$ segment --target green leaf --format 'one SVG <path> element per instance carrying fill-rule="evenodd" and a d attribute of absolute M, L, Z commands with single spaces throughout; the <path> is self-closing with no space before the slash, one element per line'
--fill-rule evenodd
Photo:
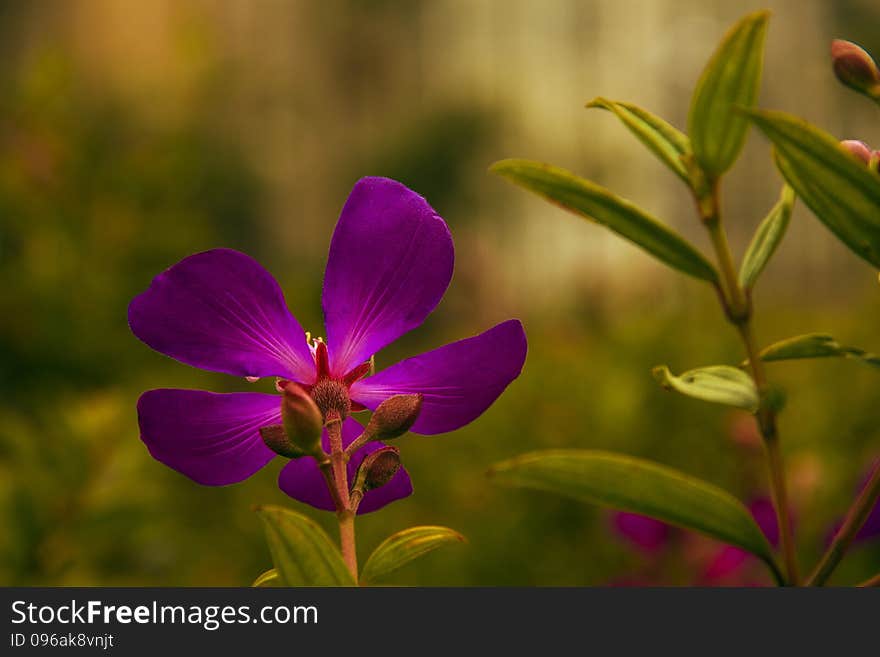
<path fill-rule="evenodd" d="M 394 534 L 381 543 L 371 555 L 363 568 L 360 578 L 363 585 L 369 585 L 398 569 L 407 563 L 446 544 L 463 542 L 467 541 L 462 535 L 449 528 L 437 526 L 421 526 L 410 528 Z"/>
<path fill-rule="evenodd" d="M 763 62 L 764 44 L 769 12 L 761 11 L 744 16 L 725 36 L 704 70 L 693 94 L 688 120 L 688 130 L 697 161 L 710 178 L 716 178 L 730 168 L 739 154 L 745 141 L 748 128 L 748 121 L 736 108 L 754 106 L 759 92 Z"/>
<path fill-rule="evenodd" d="M 839 239 L 858 255 L 876 267 L 880 267 L 880 177 L 842 147 L 834 137 L 799 118 L 779 111 L 756 111 L 748 112 L 751 119 L 774 144 L 777 164 L 785 179 L 809 208 Z"/>
<path fill-rule="evenodd" d="M 524 455 L 495 465 L 489 472 L 496 484 L 552 492 L 582 501 L 649 516 L 674 525 L 702 533 L 748 551 L 760 557 L 778 574 L 770 546 L 749 512 L 737 499 L 718 487 L 665 466 L 649 461 L 607 452 L 587 450 L 548 450 Z"/>
<path fill-rule="evenodd" d="M 836 357 L 853 359 L 875 367 L 880 367 L 880 356 L 856 347 L 849 347 L 841 345 L 830 335 L 815 333 L 788 338 L 770 345 L 760 352 L 761 359 L 765 361 L 774 361 Z"/>
<path fill-rule="evenodd" d="M 263 573 L 256 579 L 252 585 L 252 587 L 282 587 L 281 579 L 276 569 L 273 568 Z"/>
<path fill-rule="evenodd" d="M 509 159 L 492 164 L 492 171 L 566 209 L 608 228 L 639 246 L 670 266 L 694 277 L 717 284 L 718 277 L 715 268 L 697 249 L 675 232 L 633 204 L 613 194 L 606 189 L 560 168 L 531 161 Z"/>
<path fill-rule="evenodd" d="M 795 198 L 794 191 L 788 185 L 784 185 L 779 200 L 758 227 L 743 259 L 739 274 L 740 285 L 747 290 L 753 287 L 757 279 L 774 253 L 785 234 L 788 227 Z"/>
<path fill-rule="evenodd" d="M 613 112 L 634 135 L 664 163 L 684 181 L 690 185 L 690 178 L 682 157 L 691 155 L 690 141 L 686 135 L 659 117 L 635 105 L 599 97 L 587 104 L 588 108 L 597 107 Z"/>
<path fill-rule="evenodd" d="M 719 365 L 694 369 L 677 376 L 673 375 L 666 366 L 659 366 L 653 369 L 654 376 L 663 387 L 691 397 L 744 409 L 755 413 L 759 406 L 759 397 L 757 389 L 751 377 L 739 368 L 729 366 Z"/>
<path fill-rule="evenodd" d="M 276 506 L 264 506 L 256 508 L 257 512 L 264 522 L 267 539 L 275 567 L 280 577 L 281 583 L 286 586 L 355 586 L 356 583 L 347 568 L 339 551 L 320 526 L 307 517 L 288 509 Z"/>

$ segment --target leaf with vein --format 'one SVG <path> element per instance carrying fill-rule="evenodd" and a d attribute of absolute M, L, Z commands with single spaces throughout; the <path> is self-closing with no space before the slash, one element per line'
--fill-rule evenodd
<path fill-rule="evenodd" d="M 780 579 L 770 545 L 745 506 L 729 493 L 711 484 L 671 468 L 647 460 L 601 451 L 568 449 L 533 452 L 494 465 L 488 473 L 494 482 L 501 485 L 555 493 L 585 502 L 599 504 L 624 511 L 642 514 L 683 528 L 693 530 L 741 548 L 761 558 Z"/>
<path fill-rule="evenodd" d="M 525 160 L 510 159 L 494 163 L 490 170 L 567 210 L 606 227 L 632 242 L 668 265 L 682 272 L 717 285 L 718 275 L 713 265 L 693 246 L 673 230 L 632 203 L 621 198 L 595 183 L 581 178 L 566 170 L 546 164 Z"/>
<path fill-rule="evenodd" d="M 587 104 L 588 108 L 598 107 L 610 111 L 651 151 L 686 183 L 690 185 L 690 176 L 682 158 L 692 155 L 690 141 L 687 136 L 664 120 L 636 105 L 618 101 L 614 101 L 598 97 Z"/>

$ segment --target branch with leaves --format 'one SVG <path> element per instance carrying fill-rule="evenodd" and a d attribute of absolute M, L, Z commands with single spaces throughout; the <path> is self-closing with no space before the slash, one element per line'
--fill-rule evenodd
<path fill-rule="evenodd" d="M 676 376 L 664 365 L 653 369 L 661 386 L 694 398 L 747 410 L 755 416 L 764 443 L 770 484 L 781 540 L 782 568 L 743 504 L 713 485 L 653 463 L 626 456 L 579 450 L 538 452 L 497 464 L 490 472 L 499 484 L 553 491 L 570 497 L 648 516 L 723 540 L 755 554 L 765 563 L 780 584 L 799 585 L 800 581 L 778 422 L 785 395 L 768 380 L 764 363 L 791 359 L 845 357 L 878 367 L 880 358 L 864 350 L 840 345 L 830 335 L 810 334 L 790 338 L 761 349 L 755 339 L 753 290 L 788 230 L 795 199 L 799 196 L 836 237 L 871 265 L 880 268 L 880 177 L 877 172 L 878 157 L 862 144 L 865 154 L 795 117 L 780 112 L 756 109 L 769 13 L 763 10 L 745 16 L 728 31 L 703 71 L 692 95 L 686 135 L 663 119 L 633 104 L 598 97 L 586 106 L 608 110 L 687 186 L 713 247 L 714 263 L 660 219 L 595 183 L 552 165 L 518 159 L 499 161 L 490 170 L 568 211 L 608 228 L 672 268 L 713 286 L 726 318 L 742 341 L 746 360 L 739 366 L 711 364 Z M 785 180 L 777 203 L 760 222 L 737 269 L 724 225 L 720 200 L 723 179 L 739 156 L 753 123 L 773 142 L 775 163 Z M 868 54 L 853 44 L 835 42 L 832 52 L 836 74 L 846 84 L 874 100 L 880 99 L 880 74 Z M 820 586 L 832 572 L 880 493 L 880 474 L 866 487 L 809 583 Z"/>

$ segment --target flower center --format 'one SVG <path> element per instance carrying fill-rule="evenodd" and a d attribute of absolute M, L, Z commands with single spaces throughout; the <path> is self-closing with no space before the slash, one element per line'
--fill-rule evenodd
<path fill-rule="evenodd" d="M 347 386 L 340 382 L 329 378 L 323 378 L 315 383 L 311 389 L 310 393 L 326 422 L 328 415 L 337 415 L 341 419 L 347 418 L 351 411 L 351 403 Z"/>
<path fill-rule="evenodd" d="M 304 386 L 312 397 L 326 422 L 329 414 L 344 419 L 353 411 L 359 411 L 365 409 L 361 404 L 352 403 L 349 393 L 349 388 L 357 381 L 371 372 L 372 362 L 363 363 L 345 374 L 341 379 L 331 376 L 328 353 L 326 345 L 321 338 L 312 339 L 308 333 L 307 337 L 315 362 L 315 383 L 309 386 Z"/>

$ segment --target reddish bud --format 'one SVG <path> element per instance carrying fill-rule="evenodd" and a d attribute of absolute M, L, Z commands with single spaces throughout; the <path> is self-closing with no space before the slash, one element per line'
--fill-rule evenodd
<path fill-rule="evenodd" d="M 422 406 L 423 394 L 403 394 L 393 396 L 382 402 L 373 414 L 365 430 L 376 440 L 389 440 L 399 437 L 409 431 L 418 418 Z"/>
<path fill-rule="evenodd" d="M 871 56 L 859 46 L 851 42 L 843 40 L 833 40 L 831 48 L 831 52 L 833 67 L 835 74 L 842 83 L 855 90 L 876 99 L 880 97 L 880 71 Z"/>
<path fill-rule="evenodd" d="M 872 154 L 871 149 L 864 142 L 857 140 L 845 140 L 840 142 L 842 147 L 854 155 L 866 165 L 870 162 Z"/>
<path fill-rule="evenodd" d="M 385 446 L 367 455 L 359 466 L 351 492 L 357 492 L 361 495 L 366 492 L 380 487 L 389 482 L 401 467 L 401 461 L 398 448 L 390 446 Z"/>

